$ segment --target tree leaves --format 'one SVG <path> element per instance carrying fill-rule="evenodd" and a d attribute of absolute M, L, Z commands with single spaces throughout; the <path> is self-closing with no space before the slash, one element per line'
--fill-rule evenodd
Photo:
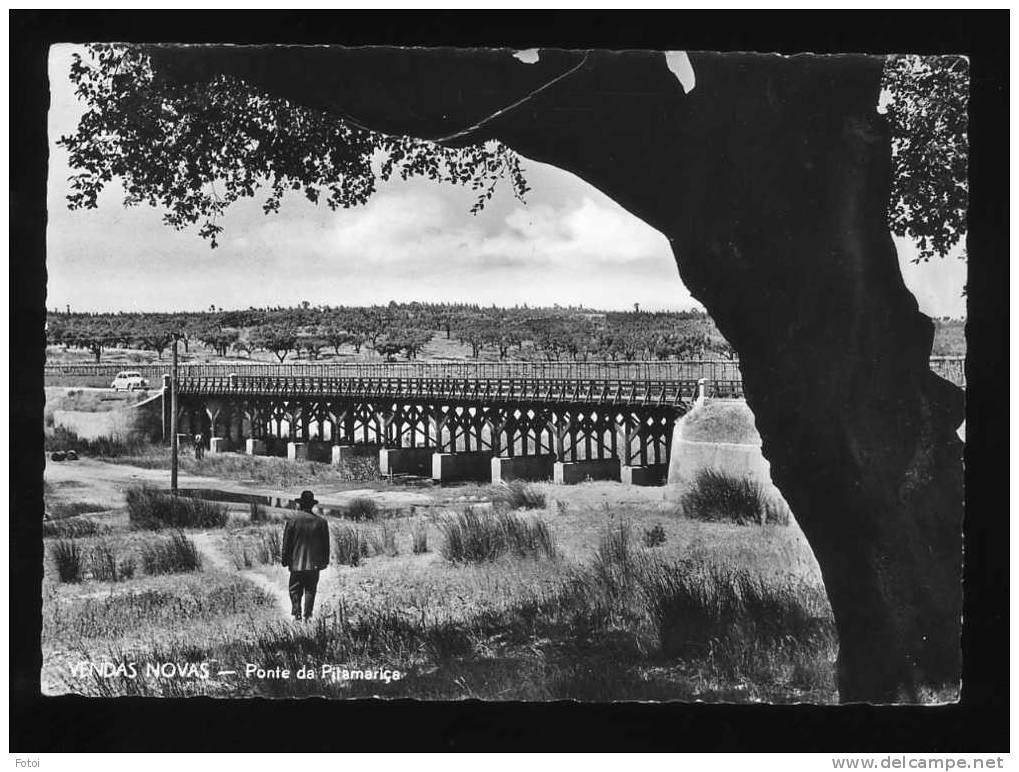
<path fill-rule="evenodd" d="M 69 208 L 96 208 L 99 193 L 116 177 L 123 181 L 126 205 L 146 204 L 164 209 L 164 222 L 177 230 L 197 226 L 199 235 L 215 247 L 223 228 L 219 221 L 233 202 L 267 192 L 263 212 L 277 212 L 287 191 L 300 191 L 315 205 L 322 200 L 333 210 L 365 204 L 380 183 L 396 175 L 404 181 L 416 177 L 468 187 L 478 194 L 470 212 L 478 213 L 493 195 L 499 180 L 507 179 L 515 196 L 522 198 L 528 189 L 518 155 L 496 142 L 454 150 L 421 140 L 367 131 L 328 114 L 305 109 L 259 93 L 237 79 L 219 75 L 202 84 L 178 84 L 155 73 L 143 46 L 95 44 L 73 59 L 69 78 L 87 109 L 73 135 L 61 137 L 57 144 L 67 149 L 71 167 L 81 171 L 70 178 Z"/>
<path fill-rule="evenodd" d="M 888 217 L 892 233 L 916 240 L 919 252 L 915 262 L 926 261 L 936 255 L 945 256 L 965 235 L 967 230 L 968 172 L 967 108 L 969 85 L 969 64 L 966 58 L 955 56 L 892 56 L 886 63 L 883 85 L 888 94 L 887 117 L 891 127 L 894 171 Z"/>

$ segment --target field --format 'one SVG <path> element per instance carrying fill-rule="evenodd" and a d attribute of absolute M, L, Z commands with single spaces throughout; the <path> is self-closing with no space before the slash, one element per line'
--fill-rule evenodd
<path fill-rule="evenodd" d="M 45 693 L 244 696 L 361 696 L 509 700 L 580 699 L 667 699 L 712 701 L 833 702 L 837 697 L 832 676 L 837 649 L 830 612 L 816 564 L 798 527 L 705 522 L 681 517 L 659 489 L 590 482 L 570 488 L 537 483 L 515 491 L 488 485 L 406 487 L 377 480 L 315 479 L 317 496 L 332 507 L 333 564 L 322 575 L 313 622 L 290 621 L 286 570 L 278 564 L 279 537 L 287 510 L 225 503 L 222 525 L 149 530 L 127 511 L 126 498 L 137 485 L 166 479 L 161 471 L 89 459 L 47 468 L 47 506 L 73 510 L 76 501 L 94 510 L 47 523 L 42 678 Z M 185 469 L 181 486 L 257 491 L 273 488 L 256 474 L 240 483 L 234 469 Z M 297 678 L 298 670 L 311 663 L 315 678 Z M 295 496 L 306 481 L 290 481 L 287 492 Z"/>

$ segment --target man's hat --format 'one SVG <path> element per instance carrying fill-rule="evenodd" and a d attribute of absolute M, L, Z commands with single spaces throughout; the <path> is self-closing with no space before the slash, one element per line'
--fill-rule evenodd
<path fill-rule="evenodd" d="M 307 490 L 302 492 L 300 497 L 297 501 L 298 504 L 309 506 L 313 506 L 319 503 L 314 497 L 313 491 Z"/>

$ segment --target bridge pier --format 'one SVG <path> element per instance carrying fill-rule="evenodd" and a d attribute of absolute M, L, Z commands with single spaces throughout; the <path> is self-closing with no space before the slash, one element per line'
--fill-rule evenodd
<path fill-rule="evenodd" d="M 540 481 L 552 480 L 555 455 L 546 454 L 544 455 L 504 457 L 492 457 L 491 462 L 491 483 L 496 484 L 513 480 Z"/>
<path fill-rule="evenodd" d="M 435 449 L 430 447 L 418 447 L 414 448 L 382 448 L 379 452 L 379 465 L 381 474 L 386 475 L 399 473 L 426 476 L 432 473 L 432 459 Z"/>
<path fill-rule="evenodd" d="M 255 438 L 248 438 L 245 442 L 245 453 L 249 455 L 267 455 L 265 439 Z"/>
<path fill-rule="evenodd" d="M 562 462 L 556 462 L 553 466 L 553 481 L 557 484 L 575 484 L 583 482 L 588 479 L 599 480 L 620 481 L 621 466 L 618 458 L 614 459 L 598 459 L 582 461 Z"/>
<path fill-rule="evenodd" d="M 668 463 L 661 463 L 643 466 L 631 465 L 620 465 L 620 479 L 623 484 L 642 486 L 657 486 L 664 485 L 668 474 Z"/>
<path fill-rule="evenodd" d="M 491 481 L 491 475 L 493 456 L 492 451 L 475 451 L 460 453 L 446 453 L 436 452 L 432 454 L 432 479 L 437 482 L 459 482 L 472 481 L 487 482 Z"/>
<path fill-rule="evenodd" d="M 226 452 L 230 449 L 231 443 L 229 439 L 224 437 L 212 437 L 209 441 L 209 454 L 218 454 Z"/>
<path fill-rule="evenodd" d="M 331 455 L 330 446 L 325 442 L 318 440 L 306 440 L 302 441 L 289 441 L 287 444 L 287 458 L 290 460 L 304 460 L 326 462 L 331 461 Z"/>

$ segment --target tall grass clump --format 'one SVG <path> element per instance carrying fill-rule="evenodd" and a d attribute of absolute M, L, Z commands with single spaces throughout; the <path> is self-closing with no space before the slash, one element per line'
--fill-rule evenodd
<path fill-rule="evenodd" d="M 361 564 L 363 558 L 367 557 L 369 551 L 367 540 L 358 528 L 348 525 L 341 525 L 334 529 L 332 534 L 333 550 L 333 557 L 337 564 L 355 567 Z"/>
<path fill-rule="evenodd" d="M 54 542 L 50 548 L 50 554 L 57 571 L 59 581 L 66 583 L 79 583 L 82 578 L 82 552 L 77 542 L 72 539 L 61 539 Z"/>
<path fill-rule="evenodd" d="M 101 512 L 110 508 L 104 505 L 86 502 L 46 502 L 46 510 L 51 517 L 55 519 L 62 519 L 74 517 L 89 513 Z"/>
<path fill-rule="evenodd" d="M 117 561 L 113 551 L 108 545 L 100 544 L 92 548 L 89 555 L 89 566 L 92 579 L 96 581 L 114 582 L 118 580 Z"/>
<path fill-rule="evenodd" d="M 373 532 L 370 538 L 373 554 L 378 555 L 384 554 L 391 557 L 397 556 L 399 552 L 396 540 L 396 528 L 386 522 L 382 522 L 376 531 Z"/>
<path fill-rule="evenodd" d="M 546 495 L 520 480 L 513 480 L 499 486 L 493 496 L 494 501 L 511 510 L 522 509 L 543 509 L 546 505 Z"/>
<path fill-rule="evenodd" d="M 677 563 L 650 560 L 642 567 L 640 585 L 648 612 L 656 627 L 662 651 L 666 656 L 704 656 L 721 643 L 730 642 L 808 640 L 829 630 L 831 624 L 821 592 L 802 583 L 778 583 L 766 581 L 743 568 L 706 562 L 702 560 L 688 560 Z"/>
<path fill-rule="evenodd" d="M 278 564 L 281 562 L 282 544 L 282 529 L 278 528 L 270 528 L 259 534 L 259 540 L 256 546 L 257 550 L 257 556 L 260 563 L 265 564 Z"/>
<path fill-rule="evenodd" d="M 224 505 L 184 496 L 173 496 L 148 486 L 135 486 L 126 491 L 129 520 L 132 526 L 138 529 L 159 530 L 163 528 L 205 528 L 225 526 L 228 520 L 228 508 Z"/>
<path fill-rule="evenodd" d="M 144 546 L 141 553 L 141 562 L 146 573 L 151 575 L 190 572 L 200 570 L 201 566 L 200 554 L 195 543 L 186 537 L 181 530 L 168 537 L 159 539 Z"/>
<path fill-rule="evenodd" d="M 423 554 L 428 552 L 428 535 L 427 522 L 419 521 L 414 523 L 411 530 L 412 544 L 412 550 L 413 554 Z"/>
<path fill-rule="evenodd" d="M 470 507 L 462 512 L 443 521 L 440 526 L 443 536 L 440 552 L 447 561 L 458 563 L 476 563 L 494 560 L 505 555 L 536 558 L 544 557 L 554 559 L 558 555 L 554 535 L 546 522 L 539 518 L 530 520 L 510 512 L 482 513 Z"/>
<path fill-rule="evenodd" d="M 352 500 L 342 509 L 342 515 L 344 518 L 356 521 L 372 521 L 377 520 L 380 516 L 380 509 L 377 503 L 373 499 L 366 497 L 360 497 Z"/>
<path fill-rule="evenodd" d="M 89 456 L 112 458 L 142 454 L 153 445 L 147 439 L 135 436 L 124 438 L 103 436 L 91 439 L 80 438 L 74 431 L 63 426 L 55 426 L 53 431 L 46 434 L 44 441 L 44 448 L 47 452 L 54 451 L 66 451 L 73 450 Z"/>
<path fill-rule="evenodd" d="M 601 534 L 598 545 L 592 560 L 577 576 L 576 587 L 591 608 L 596 609 L 598 618 L 608 615 L 620 599 L 629 599 L 634 595 L 638 576 L 643 557 L 635 546 L 632 525 L 627 521 L 621 520 L 609 525 Z"/>
<path fill-rule="evenodd" d="M 263 523 L 267 521 L 268 517 L 266 509 L 264 506 L 255 500 L 249 501 L 250 521 L 252 523 Z"/>
<path fill-rule="evenodd" d="M 74 518 L 70 519 L 43 521 L 42 526 L 43 537 L 75 538 L 99 535 L 109 532 L 109 527 L 87 518 Z"/>
<path fill-rule="evenodd" d="M 684 514 L 693 519 L 716 522 L 732 522 L 740 525 L 763 524 L 768 521 L 769 511 L 775 509 L 760 484 L 751 479 L 738 477 L 711 469 L 699 472 L 689 490 L 682 496 L 681 503 Z"/>

